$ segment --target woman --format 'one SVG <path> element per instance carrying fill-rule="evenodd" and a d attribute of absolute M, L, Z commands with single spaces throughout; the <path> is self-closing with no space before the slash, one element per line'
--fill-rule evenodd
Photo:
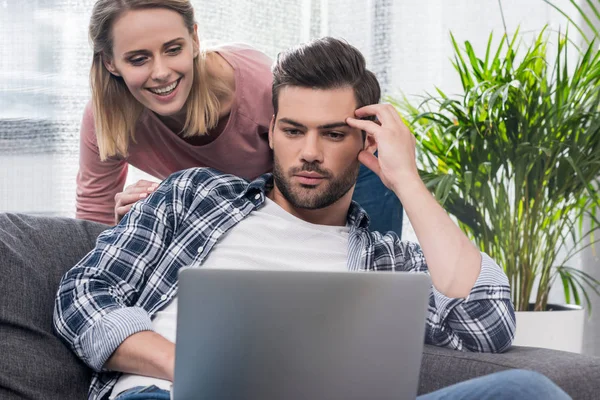
<path fill-rule="evenodd" d="M 94 53 L 90 77 L 93 98 L 86 108 L 81 129 L 80 152 L 80 167 L 77 179 L 77 217 L 112 224 L 119 221 L 135 202 L 145 197 L 155 189 L 158 184 L 143 180 L 123 190 L 129 163 L 161 180 L 179 170 L 201 166 L 213 167 L 224 172 L 252 179 L 272 169 L 272 157 L 267 140 L 269 125 L 273 112 L 271 100 L 271 60 L 264 54 L 248 46 L 230 45 L 207 51 L 200 50 L 193 8 L 189 0 L 98 0 L 94 6 L 89 31 Z M 397 198 L 380 183 L 377 177 L 362 166 L 354 198 L 370 213 L 373 230 L 401 232 L 401 209 Z"/>

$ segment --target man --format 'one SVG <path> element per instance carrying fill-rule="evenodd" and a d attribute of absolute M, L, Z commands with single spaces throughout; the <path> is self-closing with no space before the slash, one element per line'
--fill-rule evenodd
<path fill-rule="evenodd" d="M 241 268 L 422 271 L 430 274 L 433 284 L 426 330 L 426 342 L 459 350 L 501 352 L 510 346 L 516 326 L 507 278 L 492 259 L 478 251 L 431 196 L 417 174 L 414 138 L 391 106 L 378 104 L 381 95 L 376 77 L 366 69 L 363 56 L 353 47 L 336 39 L 324 38 L 281 54 L 274 67 L 273 102 L 275 112 L 268 137 L 274 156 L 274 172 L 251 182 L 209 169 L 191 169 L 170 176 L 148 199 L 135 205 L 119 225 L 100 234 L 96 248 L 64 276 L 58 293 L 54 321 L 57 332 L 81 359 L 96 371 L 90 391 L 90 398 L 143 398 L 167 398 L 174 371 L 175 325 L 178 270 L 183 267 L 213 268 L 231 265 Z M 402 202 L 422 246 L 400 241 L 395 233 L 369 233 L 367 216 L 351 198 L 361 162 L 376 173 Z M 518 371 L 459 384 L 423 398 L 469 394 L 477 398 L 497 398 L 502 383 L 510 379 L 509 398 L 568 398 L 564 393 L 541 375 Z"/>

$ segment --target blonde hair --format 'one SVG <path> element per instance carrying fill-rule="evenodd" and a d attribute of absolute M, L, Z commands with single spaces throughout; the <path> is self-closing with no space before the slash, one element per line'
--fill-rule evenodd
<path fill-rule="evenodd" d="M 116 156 L 127 157 L 130 142 L 135 142 L 135 130 L 136 124 L 144 108 L 132 95 L 122 78 L 114 76 L 105 67 L 103 57 L 113 57 L 112 27 L 115 20 L 123 13 L 129 10 L 160 8 L 174 11 L 182 16 L 186 27 L 194 35 L 195 20 L 193 7 L 189 0 L 98 0 L 94 6 L 90 21 L 89 34 L 93 47 L 93 60 L 90 73 L 90 78 L 96 135 L 101 160 Z M 187 108 L 185 124 L 183 130 L 183 137 L 203 135 L 218 124 L 220 111 L 220 98 L 231 92 L 222 80 L 210 75 L 206 68 L 207 52 L 201 51 L 194 61 L 192 88 L 185 105 Z"/>

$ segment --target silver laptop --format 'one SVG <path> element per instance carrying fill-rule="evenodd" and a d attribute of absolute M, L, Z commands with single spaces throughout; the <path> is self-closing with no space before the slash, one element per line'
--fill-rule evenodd
<path fill-rule="evenodd" d="M 220 399 L 284 399 L 288 400 L 321 399 L 412 399 L 416 397 L 423 346 L 430 282 L 428 275 L 414 273 L 358 272 L 261 271 L 205 269 L 185 269 L 179 276 L 179 283 L 175 373 L 172 396 L 173 400 Z"/>

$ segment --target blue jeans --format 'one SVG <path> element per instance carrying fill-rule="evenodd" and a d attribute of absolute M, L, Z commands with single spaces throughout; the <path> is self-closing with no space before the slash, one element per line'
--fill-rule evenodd
<path fill-rule="evenodd" d="M 170 392 L 166 390 L 161 389 L 153 385 L 152 386 L 142 387 L 135 387 L 131 389 L 125 391 L 119 394 L 114 400 L 170 400 Z"/>
<path fill-rule="evenodd" d="M 384 233 L 390 231 L 395 231 L 400 238 L 402 231 L 403 209 L 397 196 L 383 184 L 378 176 L 368 168 L 361 164 L 356 186 L 353 196 L 353 200 L 357 202 L 367 213 L 370 219 L 370 230 Z"/>
<path fill-rule="evenodd" d="M 417 400 L 518 400 L 566 400 L 571 399 L 568 395 L 546 377 L 536 372 L 525 370 L 509 370 L 465 381 L 431 393 L 417 397 Z M 115 400 L 170 400 L 170 393 L 154 386 L 144 388 L 140 387 L 128 390 L 119 395 Z"/>
<path fill-rule="evenodd" d="M 549 379 L 543 375 L 534 371 L 514 369 L 500 372 L 465 381 L 439 390 L 425 395 L 419 396 L 417 400 L 453 400 L 458 399 L 465 400 L 478 399 L 511 400 L 515 399 L 534 400 L 552 399 L 553 400 L 567 400 L 572 398 Z"/>

